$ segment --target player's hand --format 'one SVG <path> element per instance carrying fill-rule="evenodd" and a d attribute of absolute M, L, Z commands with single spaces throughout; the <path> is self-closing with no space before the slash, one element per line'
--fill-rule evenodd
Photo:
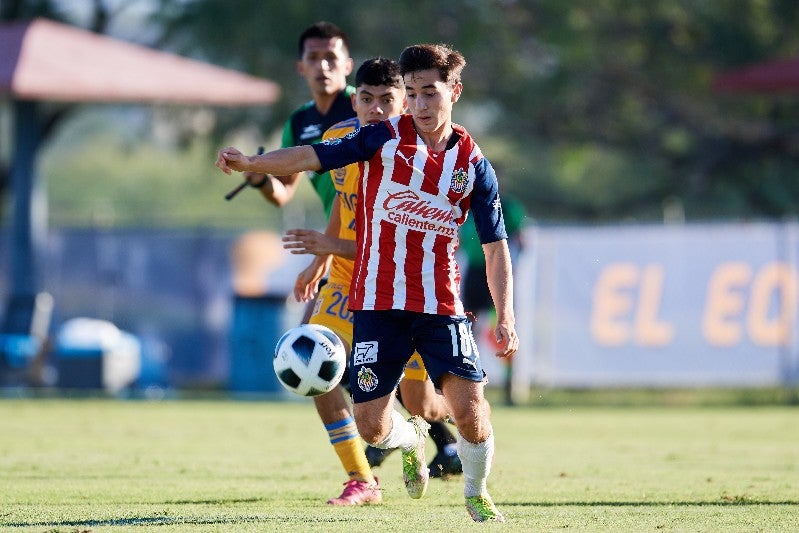
<path fill-rule="evenodd" d="M 232 171 L 244 171 L 248 169 L 245 166 L 249 159 L 237 149 L 233 147 L 228 147 L 219 151 L 215 165 L 226 174 L 231 174 Z"/>
<path fill-rule="evenodd" d="M 330 255 L 335 251 L 330 238 L 326 235 L 315 230 L 297 229 L 289 229 L 283 239 L 283 248 L 289 250 L 293 254 L 311 254 L 319 256 Z"/>
<path fill-rule="evenodd" d="M 295 300 L 299 302 L 306 302 L 313 299 L 316 295 L 318 291 L 318 286 L 320 281 L 328 270 L 329 264 L 326 258 L 315 257 L 311 264 L 298 274 L 295 284 L 294 291 Z"/>
<path fill-rule="evenodd" d="M 303 276 L 302 271 L 297 277 L 294 289 L 294 297 L 297 302 L 306 302 L 312 300 L 318 292 L 318 280 L 314 281 L 307 277 Z"/>
<path fill-rule="evenodd" d="M 497 344 L 497 348 L 496 356 L 503 358 L 509 357 L 517 352 L 519 344 L 519 340 L 514 326 L 510 324 L 498 323 L 495 329 L 495 336 Z"/>

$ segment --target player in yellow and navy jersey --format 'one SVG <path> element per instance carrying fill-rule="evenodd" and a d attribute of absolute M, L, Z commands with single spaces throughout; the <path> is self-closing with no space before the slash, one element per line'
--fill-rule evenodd
<path fill-rule="evenodd" d="M 320 141 L 323 133 L 331 126 L 355 115 L 351 100 L 355 89 L 347 84 L 347 76 L 351 73 L 353 64 L 346 33 L 334 24 L 325 21 L 312 24 L 299 36 L 299 57 L 296 70 L 304 78 L 313 98 L 293 112 L 284 125 L 282 140 L 282 147 L 309 145 Z M 329 440 L 349 478 L 341 495 L 327 501 L 332 505 L 355 505 L 381 502 L 382 494 L 377 480 L 373 475 L 365 455 L 356 426 L 344 394 L 337 388 L 329 393 L 314 398 L 315 406 L 328 434 Z M 303 173 L 297 173 L 286 176 L 275 176 L 267 174 L 245 173 L 246 178 L 267 201 L 279 207 L 284 206 L 292 199 Z M 325 212 L 329 214 L 335 195 L 328 172 L 309 174 L 311 183 L 319 197 Z M 351 334 L 352 326 L 345 300 L 337 311 L 339 327 L 331 327 L 340 334 L 342 330 Z M 326 303 L 329 308 L 335 297 L 332 292 Z M 338 293 L 343 297 L 348 296 L 345 290 Z"/>

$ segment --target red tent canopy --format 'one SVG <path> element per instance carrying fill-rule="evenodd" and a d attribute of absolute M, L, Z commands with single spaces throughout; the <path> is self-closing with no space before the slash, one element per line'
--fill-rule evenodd
<path fill-rule="evenodd" d="M 791 59 L 783 59 L 752 65 L 720 74 L 713 80 L 713 89 L 718 92 L 741 92 L 764 93 L 791 92 L 799 91 L 799 57 Z"/>
<path fill-rule="evenodd" d="M 0 93 L 7 93 L 19 99 L 71 102 L 158 102 L 182 104 L 201 104 L 223 106 L 261 105 L 274 103 L 280 94 L 276 83 L 231 70 L 123 41 L 45 19 L 37 19 L 29 22 L 0 25 Z"/>

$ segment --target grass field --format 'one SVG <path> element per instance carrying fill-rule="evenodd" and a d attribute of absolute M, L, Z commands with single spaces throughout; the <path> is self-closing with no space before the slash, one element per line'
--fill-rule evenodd
<path fill-rule="evenodd" d="M 493 408 L 498 453 L 488 488 L 508 521 L 504 524 L 472 524 L 463 508 L 461 479 L 432 481 L 424 500 L 409 500 L 402 484 L 398 453 L 376 470 L 384 488 L 383 505 L 358 508 L 328 508 L 324 500 L 338 493 L 345 478 L 310 403 L 213 400 L 126 401 L 107 399 L 0 399 L 0 531 L 75 532 L 161 531 L 168 532 L 244 531 L 340 532 L 505 530 L 514 531 L 799 531 L 799 412 L 792 406 L 724 407 L 668 406 L 626 407 L 581 406 Z"/>

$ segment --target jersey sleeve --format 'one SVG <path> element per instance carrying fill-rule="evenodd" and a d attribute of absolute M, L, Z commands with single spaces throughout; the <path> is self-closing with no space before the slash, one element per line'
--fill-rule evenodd
<path fill-rule="evenodd" d="M 281 140 L 281 148 L 295 146 L 294 138 L 292 128 L 292 122 L 291 117 L 284 123 Z"/>
<path fill-rule="evenodd" d="M 336 168 L 340 168 L 352 163 L 371 159 L 392 136 L 392 132 L 386 123 L 382 122 L 374 125 L 366 125 L 340 138 L 331 139 L 312 145 L 321 164 L 322 168 L 320 172 L 328 171 Z"/>
<path fill-rule="evenodd" d="M 484 156 L 475 165 L 475 182 L 472 194 L 470 210 L 474 218 L 475 227 L 481 244 L 486 244 L 500 240 L 507 239 L 507 235 L 500 200 L 496 173 L 488 160 Z"/>

